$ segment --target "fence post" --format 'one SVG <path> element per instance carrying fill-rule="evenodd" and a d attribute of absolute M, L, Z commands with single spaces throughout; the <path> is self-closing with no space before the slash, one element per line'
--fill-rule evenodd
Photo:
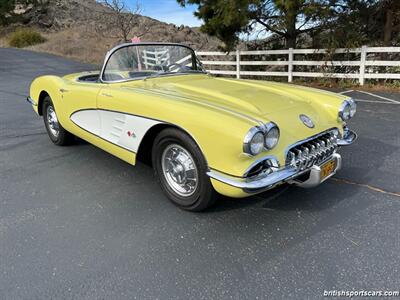
<path fill-rule="evenodd" d="M 288 59 L 288 81 L 290 84 L 293 80 L 293 48 L 289 48 Z"/>
<path fill-rule="evenodd" d="M 367 50 L 367 46 L 363 45 L 361 49 L 360 66 L 359 79 L 359 83 L 362 87 L 364 85 L 365 71 L 365 66 Z"/>
<path fill-rule="evenodd" d="M 236 51 L 236 78 L 239 79 L 240 79 L 240 51 L 238 48 Z"/>

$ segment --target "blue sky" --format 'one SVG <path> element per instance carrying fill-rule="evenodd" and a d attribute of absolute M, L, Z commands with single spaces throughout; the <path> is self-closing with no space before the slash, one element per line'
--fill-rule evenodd
<path fill-rule="evenodd" d="M 151 17 L 164 22 L 171 23 L 178 25 L 178 26 L 182 24 L 189 26 L 201 26 L 201 21 L 194 16 L 193 13 L 197 6 L 188 6 L 184 8 L 179 5 L 176 0 L 138 0 L 140 1 L 132 0 L 126 0 L 133 6 L 137 3 L 139 3 L 141 7 L 141 14 L 147 16 Z"/>
<path fill-rule="evenodd" d="M 133 8 L 138 2 L 141 8 L 141 14 L 168 23 L 172 23 L 178 26 L 182 24 L 193 27 L 202 25 L 202 21 L 195 17 L 193 14 L 197 7 L 193 5 L 187 5 L 186 7 L 182 7 L 178 4 L 176 0 L 126 0 Z M 245 40 L 249 39 L 252 40 L 258 38 L 264 38 L 270 35 L 264 32 L 258 35 L 257 30 L 255 32 L 249 35 L 241 34 L 240 37 Z"/>

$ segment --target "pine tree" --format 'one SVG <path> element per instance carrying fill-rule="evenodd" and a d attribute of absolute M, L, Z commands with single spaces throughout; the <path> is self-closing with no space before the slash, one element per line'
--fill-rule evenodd
<path fill-rule="evenodd" d="M 225 42 L 227 49 L 232 48 L 238 41 L 240 33 L 249 33 L 253 31 L 255 27 L 260 28 L 265 31 L 278 35 L 284 39 L 287 48 L 292 48 L 296 47 L 296 42 L 299 35 L 305 33 L 310 33 L 320 28 L 327 23 L 334 15 L 335 3 L 340 0 L 176 0 L 183 6 L 190 4 L 195 4 L 199 8 L 194 14 L 205 22 L 201 29 L 208 34 L 216 36 Z"/>

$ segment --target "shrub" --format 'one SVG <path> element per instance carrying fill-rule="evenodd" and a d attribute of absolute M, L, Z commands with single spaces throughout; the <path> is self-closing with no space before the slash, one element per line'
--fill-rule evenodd
<path fill-rule="evenodd" d="M 9 45 L 12 47 L 21 48 L 26 47 L 45 42 L 46 40 L 41 34 L 31 29 L 20 29 L 12 33 L 9 37 Z"/>

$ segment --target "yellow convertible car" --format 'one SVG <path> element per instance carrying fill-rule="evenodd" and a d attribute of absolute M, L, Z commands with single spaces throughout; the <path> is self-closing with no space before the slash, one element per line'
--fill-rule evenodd
<path fill-rule="evenodd" d="M 338 153 L 340 146 L 352 144 L 357 135 L 347 127 L 346 123 L 356 112 L 356 102 L 344 96 L 325 91 L 281 83 L 230 79 L 213 77 L 206 73 L 192 49 L 184 45 L 168 43 L 130 43 L 120 45 L 108 52 L 101 71 L 73 74 L 62 77 L 52 76 L 39 77 L 32 82 L 28 99 L 36 113 L 43 117 L 48 134 L 53 143 L 60 146 L 69 144 L 77 136 L 133 165 L 140 158 L 151 163 L 166 195 L 173 203 L 186 210 L 200 211 L 213 204 L 218 193 L 237 198 L 256 194 L 284 183 L 294 184 L 303 187 L 314 187 L 336 173 L 341 168 L 341 157 Z"/>

